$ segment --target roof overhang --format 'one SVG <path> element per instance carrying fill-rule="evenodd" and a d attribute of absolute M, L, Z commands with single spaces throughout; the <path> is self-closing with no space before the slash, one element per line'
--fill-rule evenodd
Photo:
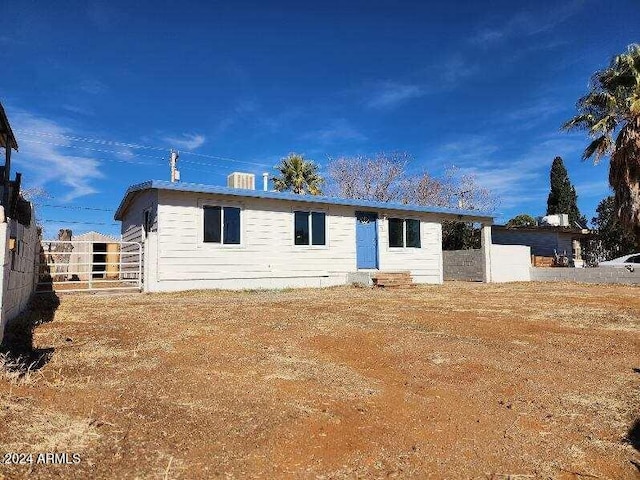
<path fill-rule="evenodd" d="M 17 151 L 18 149 L 18 145 L 5 112 L 1 104 L 0 105 L 0 146 L 4 147 L 5 149 L 10 148 Z"/>
<path fill-rule="evenodd" d="M 115 220 L 121 220 L 132 201 L 138 193 L 147 190 L 160 190 L 221 195 L 233 197 L 270 199 L 274 200 L 315 204 L 348 206 L 358 208 L 382 211 L 401 211 L 439 215 L 445 220 L 471 222 L 478 222 L 491 225 L 494 216 L 490 213 L 473 210 L 465 210 L 440 207 L 374 201 L 310 195 L 301 195 L 288 192 L 280 192 L 256 190 L 239 189 L 217 186 L 187 183 L 174 183 L 157 180 L 151 180 L 129 187 L 126 192 L 114 216 Z"/>
<path fill-rule="evenodd" d="M 493 228 L 497 230 L 513 232 L 518 232 L 549 233 L 548 232 L 570 234 L 579 236 L 581 235 L 586 236 L 592 233 L 589 229 L 581 229 L 569 227 L 553 226 L 545 225 L 530 227 L 509 227 L 505 225 L 494 225 Z"/>

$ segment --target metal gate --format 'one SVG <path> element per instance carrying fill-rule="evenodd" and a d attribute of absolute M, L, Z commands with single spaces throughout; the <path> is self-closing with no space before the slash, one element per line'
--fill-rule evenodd
<path fill-rule="evenodd" d="M 44 240 L 37 267 L 38 277 L 36 293 L 55 291 L 60 292 L 117 291 L 138 291 L 142 289 L 143 254 L 142 245 L 137 242 L 120 242 L 57 240 Z"/>

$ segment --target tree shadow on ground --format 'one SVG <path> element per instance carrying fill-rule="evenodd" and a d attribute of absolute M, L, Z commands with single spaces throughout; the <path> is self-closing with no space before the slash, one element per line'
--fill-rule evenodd
<path fill-rule="evenodd" d="M 5 328 L 3 341 L 0 345 L 0 353 L 4 358 L 5 368 L 24 376 L 30 371 L 39 370 L 49 362 L 53 356 L 54 348 L 35 348 L 33 338 L 36 327 L 53 320 L 55 312 L 60 303 L 58 296 L 53 291 L 35 295 L 26 310 L 7 324 Z"/>
<path fill-rule="evenodd" d="M 640 418 L 635 420 L 635 421 L 629 429 L 627 434 L 625 440 L 637 450 L 640 451 Z"/>

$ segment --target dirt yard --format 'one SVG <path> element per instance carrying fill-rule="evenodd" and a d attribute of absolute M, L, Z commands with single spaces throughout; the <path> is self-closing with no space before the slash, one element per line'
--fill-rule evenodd
<path fill-rule="evenodd" d="M 0 380 L 0 453 L 33 453 L 32 465 L 0 465 L 0 478 L 364 478 L 401 477 L 522 479 L 529 478 L 585 479 L 590 478 L 632 479 L 640 477 L 640 424 L 633 425 L 640 416 L 640 287 L 552 284 L 491 285 L 452 283 L 446 285 L 394 290 L 346 288 L 268 292 L 200 292 L 173 294 L 102 296 L 62 295 L 58 306 L 41 300 L 40 310 L 23 321 L 42 319 L 30 338 L 8 331 L 10 353 Z M 38 452 L 67 452 L 69 465 L 37 464 Z M 23 376 L 14 364 L 16 351 L 30 356 L 34 371 Z"/>

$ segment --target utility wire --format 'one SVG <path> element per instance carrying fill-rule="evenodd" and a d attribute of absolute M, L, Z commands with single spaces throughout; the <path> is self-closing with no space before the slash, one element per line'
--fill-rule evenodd
<path fill-rule="evenodd" d="M 67 135 L 25 130 L 15 130 L 27 135 L 54 138 L 65 139 L 78 142 L 84 142 L 110 146 L 120 146 L 128 148 L 134 148 L 163 151 L 167 152 L 169 148 L 103 140 L 86 137 L 76 137 Z M 107 150 L 81 146 L 25 139 L 24 142 L 34 143 L 55 146 L 63 148 L 70 148 L 83 149 L 107 153 L 118 154 L 133 157 L 141 157 L 157 159 L 157 156 L 145 155 L 123 151 Z M 221 161 L 245 164 L 262 167 L 272 168 L 274 166 L 266 163 L 245 161 L 233 158 L 200 153 L 187 151 L 181 151 L 180 156 L 189 155 Z M 213 166 L 212 164 L 199 163 L 200 165 Z M 197 163 L 187 160 L 181 160 L 184 162 Z"/>
<path fill-rule="evenodd" d="M 95 225 L 99 225 L 117 226 L 121 225 L 117 223 L 97 222 L 75 221 L 64 220 L 46 219 L 37 219 L 38 222 L 44 223 L 48 223 L 71 224 L 78 224 Z"/>
<path fill-rule="evenodd" d="M 180 155 L 191 155 L 199 157 L 206 158 L 223 161 L 246 164 L 271 168 L 274 166 L 266 163 L 253 162 L 238 160 L 226 157 L 221 157 L 217 156 L 185 151 L 187 152 L 181 152 Z M 183 161 L 193 163 L 197 163 L 189 160 L 183 160 Z"/>
<path fill-rule="evenodd" d="M 61 134 L 55 134 L 47 132 L 42 132 L 26 130 L 17 130 L 15 131 L 26 135 L 46 137 L 66 139 L 74 141 L 93 143 L 111 146 L 118 146 L 131 148 L 156 150 L 167 151 L 169 148 L 128 143 L 98 139 L 87 137 L 79 137 Z"/>
<path fill-rule="evenodd" d="M 41 207 L 60 208 L 64 209 L 83 210 L 97 211 L 108 212 L 112 212 L 115 210 L 111 209 L 107 209 L 90 207 L 79 206 L 67 205 L 44 204 L 43 204 L 37 205 Z"/>
<path fill-rule="evenodd" d="M 88 147 L 84 146 L 63 144 L 33 140 L 23 139 L 22 142 L 54 146 L 62 148 L 71 148 L 87 150 L 95 151 L 104 153 L 117 154 L 132 157 L 139 157 L 152 158 L 156 159 L 159 157 L 148 155 L 132 154 L 131 152 L 121 151 L 107 150 Z M 120 160 L 124 162 L 127 162 L 127 160 Z"/>
<path fill-rule="evenodd" d="M 231 159 L 226 159 L 220 158 L 221 161 L 225 161 L 229 162 L 259 166 L 267 168 L 271 168 L 274 166 L 261 163 L 243 161 Z M 179 161 L 182 163 L 186 163 L 195 165 L 212 166 L 216 166 L 215 164 L 209 163 L 198 162 L 190 160 L 180 159 Z M 181 156 L 191 152 L 183 152 L 185 153 L 180 153 L 180 157 Z"/>

